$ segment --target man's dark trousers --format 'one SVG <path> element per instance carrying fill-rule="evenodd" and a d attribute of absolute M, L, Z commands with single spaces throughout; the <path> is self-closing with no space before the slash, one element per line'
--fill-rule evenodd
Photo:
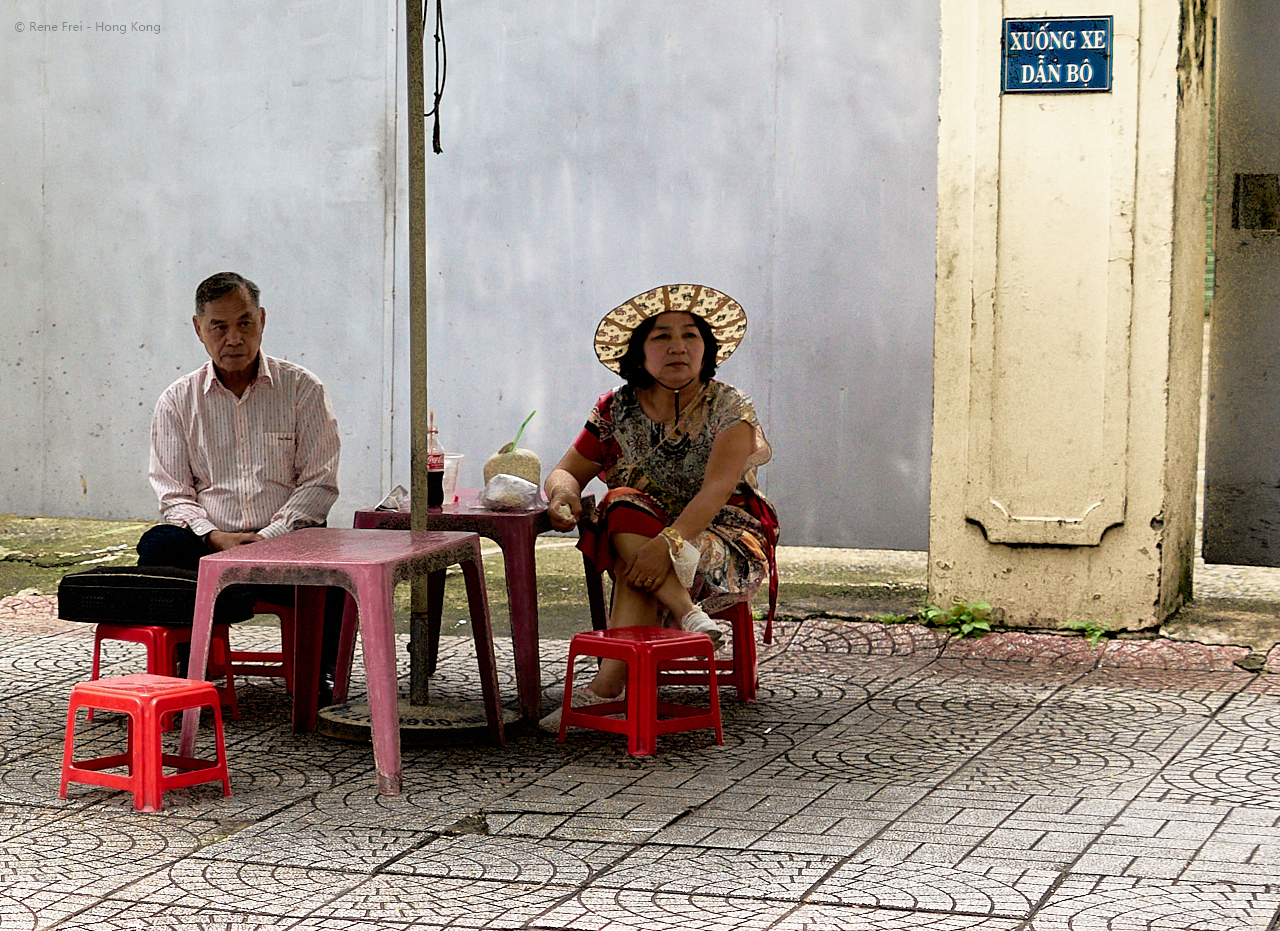
<path fill-rule="evenodd" d="M 170 524 L 159 524 L 146 531 L 137 544 L 139 566 L 169 567 L 198 571 L 199 559 L 210 553 L 206 543 L 190 529 Z M 327 590 L 322 644 L 321 663 L 322 674 L 331 676 L 335 667 L 346 593 L 342 588 L 331 587 Z M 274 604 L 292 605 L 294 600 L 293 586 L 279 585 L 252 586 L 260 599 Z M 322 676 L 321 693 L 325 692 L 326 683 Z"/>

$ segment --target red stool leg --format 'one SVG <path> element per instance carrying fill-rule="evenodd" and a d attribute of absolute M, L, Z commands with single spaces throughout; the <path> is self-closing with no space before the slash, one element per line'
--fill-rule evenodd
<path fill-rule="evenodd" d="M 64 743 L 64 754 L 59 794 L 60 798 L 66 799 L 71 772 L 72 762 L 74 758 L 75 728 L 76 713 L 80 706 L 76 699 L 76 695 L 73 689 L 69 707 Z"/>
<path fill-rule="evenodd" d="M 91 681 L 98 680 L 100 671 L 100 659 L 101 645 L 103 638 L 103 624 L 96 625 L 91 677 Z M 87 713 L 87 721 L 92 723 L 93 717 L 94 709 L 90 707 Z M 64 782 L 63 793 L 61 797 L 65 797 L 65 780 Z M 66 764 L 64 761 L 64 781 L 65 779 Z"/>
<path fill-rule="evenodd" d="M 136 733 L 130 733 L 130 747 L 134 765 L 140 772 L 139 777 L 140 791 L 135 791 L 134 802 L 135 810 L 154 812 L 160 811 L 163 806 L 163 771 L 161 759 L 163 753 L 161 718 L 173 716 L 158 714 L 156 700 L 142 700 L 139 715 L 139 725 Z"/>
<path fill-rule="evenodd" d="M 211 638 L 210 677 L 215 664 L 225 673 L 226 687 L 217 687 L 220 702 L 228 706 L 233 720 L 239 719 L 237 698 L 229 637 L 229 626 L 224 624 L 214 624 Z M 190 638 L 190 629 L 185 632 Z"/>
<path fill-rule="evenodd" d="M 628 698 L 630 702 L 628 717 L 630 726 L 628 734 L 630 755 L 652 755 L 656 749 L 656 730 L 658 711 L 656 666 L 646 644 L 636 644 L 628 669 Z"/>
<path fill-rule="evenodd" d="M 571 711 L 574 676 L 575 658 L 577 654 L 572 640 L 571 642 L 567 665 L 564 696 L 562 702 L 562 710 L 558 741 L 563 744 L 566 740 L 569 712 Z"/>

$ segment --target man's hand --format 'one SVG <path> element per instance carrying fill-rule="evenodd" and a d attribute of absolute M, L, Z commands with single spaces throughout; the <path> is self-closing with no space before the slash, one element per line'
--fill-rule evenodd
<path fill-rule="evenodd" d="M 208 536 L 208 544 L 211 551 L 216 552 L 224 551 L 232 548 L 257 542 L 263 539 L 258 533 L 251 532 L 243 533 L 224 532 L 214 530 Z"/>

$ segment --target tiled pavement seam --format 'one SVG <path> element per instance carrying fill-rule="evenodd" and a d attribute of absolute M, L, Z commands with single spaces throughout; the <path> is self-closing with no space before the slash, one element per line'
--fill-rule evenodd
<path fill-rule="evenodd" d="M 793 625 L 784 649 L 772 650 L 762 670 L 766 692 L 758 706 L 726 706 L 726 748 L 696 734 L 665 737 L 653 761 L 631 761 L 609 736 L 575 735 L 565 747 L 525 733 L 507 747 L 415 752 L 408 761 L 410 793 L 400 801 L 381 800 L 371 792 L 368 750 L 289 734 L 282 725 L 284 701 L 268 682 L 250 686 L 257 716 L 238 736 L 232 800 L 199 789 L 182 792 L 160 816 L 135 816 L 122 796 L 79 786 L 70 802 L 58 802 L 38 771 L 61 755 L 60 703 L 83 671 L 46 659 L 60 650 L 23 651 L 1 634 L 0 677 L 41 683 L 6 697 L 28 711 L 15 736 L 40 717 L 36 741 L 0 762 L 0 797 L 28 826 L 0 832 L 13 915 L 0 901 L 0 927 L 47 927 L 55 917 L 72 916 L 62 927 L 186 927 L 871 928 L 1266 927 L 1276 911 L 1278 866 L 1268 874 L 1254 843 L 1255 881 L 1081 871 L 1090 846 L 1107 837 L 1143 839 L 1143 851 L 1231 848 L 1230 836 L 1274 832 L 1264 778 L 1236 785 L 1177 766 L 1196 741 L 1266 754 L 1276 702 L 1209 656 L 1192 677 L 1168 671 L 1170 657 L 1121 651 L 1123 666 L 991 640 L 992 660 L 970 643 L 954 650 L 925 632 L 808 621 Z M 85 844 L 97 844 L 116 859 L 111 873 L 77 861 Z M 1110 717 L 1108 754 L 1090 759 L 1090 727 Z M 979 735 L 950 767 L 927 767 L 973 731 Z M 465 647 L 446 651 L 458 682 L 468 679 Z M 1035 740 L 1048 740 L 1063 769 L 1038 764 Z M 453 833 L 476 811 L 487 834 Z M 1204 810 L 1227 812 L 1203 838 Z M 996 835 L 1006 856 L 978 856 Z M 1032 850 L 1045 835 L 1058 839 L 1059 850 Z M 871 844 L 918 842 L 910 851 Z"/>

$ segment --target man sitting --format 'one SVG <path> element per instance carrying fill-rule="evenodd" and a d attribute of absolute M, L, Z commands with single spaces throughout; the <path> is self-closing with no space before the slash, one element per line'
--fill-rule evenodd
<path fill-rule="evenodd" d="M 260 353 L 266 310 L 259 305 L 259 287 L 235 272 L 220 272 L 203 281 L 196 290 L 193 326 L 211 360 L 168 386 L 157 403 L 151 425 L 150 478 L 164 523 L 147 530 L 138 543 L 139 565 L 196 569 L 202 556 L 309 527 L 323 526 L 338 494 L 337 480 L 340 446 L 336 420 L 322 383 L 304 367 Z M 321 704 L 329 702 L 343 607 L 343 590 L 328 590 L 322 660 Z M 260 595 L 275 603 L 292 604 L 291 587 L 274 586 Z"/>

